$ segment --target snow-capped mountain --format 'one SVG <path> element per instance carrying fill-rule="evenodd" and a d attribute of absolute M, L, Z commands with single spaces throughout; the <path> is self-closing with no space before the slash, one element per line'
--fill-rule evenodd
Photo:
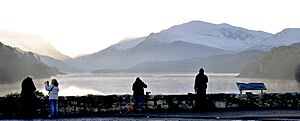
<path fill-rule="evenodd" d="M 71 58 L 65 55 L 64 55 L 57 50 L 46 40 L 40 36 L 38 35 L 23 33 L 14 32 L 10 31 L 0 30 L 0 42 L 10 46 L 20 48 L 20 49 L 25 51 L 29 51 L 43 55 L 49 56 L 59 60 L 66 60 L 71 59 Z"/>
<path fill-rule="evenodd" d="M 179 25 L 174 26 L 168 29 L 162 31 L 158 33 L 152 33 L 145 37 L 130 40 L 126 41 L 122 41 L 112 46 L 114 48 L 117 50 L 123 50 L 133 48 L 139 44 L 146 43 L 152 43 L 169 44 L 176 41 L 181 41 L 203 45 L 222 49 L 227 50 L 239 52 L 241 51 L 257 49 L 258 50 L 268 51 L 275 47 L 286 45 L 290 45 L 294 43 L 300 42 L 300 28 L 292 28 L 286 29 L 274 35 L 273 34 L 261 31 L 257 31 L 245 29 L 240 27 L 236 27 L 228 24 L 215 24 L 199 21 L 193 21 Z"/>
<path fill-rule="evenodd" d="M 285 29 L 282 31 L 267 39 L 264 43 L 265 45 L 274 46 L 272 47 L 285 46 L 292 45 L 292 44 L 300 42 L 300 28 L 287 28 L 289 29 Z"/>
<path fill-rule="evenodd" d="M 247 30 L 247 29 L 232 26 L 228 24 L 213 24 L 200 21 L 194 21 L 183 24 L 174 26 L 166 30 L 164 30 L 158 33 L 153 33 L 149 35 L 145 41 L 153 42 L 170 43 L 176 41 L 182 41 L 199 44 L 231 51 L 243 51 L 255 47 L 261 50 L 266 50 L 263 48 L 258 48 L 258 46 L 262 44 L 268 38 L 273 36 L 272 34 L 260 31 Z"/>
<path fill-rule="evenodd" d="M 250 30 L 239 27 L 237 27 L 227 24 L 215 24 L 199 21 L 193 21 L 175 26 L 157 33 L 152 33 L 145 37 L 133 39 L 127 39 L 96 53 L 77 58 L 68 62 L 79 68 L 89 71 L 100 69 L 125 69 L 141 63 L 160 61 L 166 62 L 189 59 L 197 57 L 201 57 L 203 58 L 216 55 L 216 56 L 224 54 L 232 54 L 245 51 L 257 50 L 268 51 L 275 47 L 282 45 L 288 45 L 293 43 L 300 42 L 298 38 L 299 38 L 300 33 L 299 29 L 287 29 L 275 35 L 266 32 Z"/>

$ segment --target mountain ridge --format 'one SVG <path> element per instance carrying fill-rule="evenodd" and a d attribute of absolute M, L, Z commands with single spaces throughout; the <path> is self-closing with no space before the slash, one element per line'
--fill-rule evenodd
<path fill-rule="evenodd" d="M 127 46 L 125 45 L 131 41 L 122 41 L 103 50 L 95 53 L 77 58 L 68 62 L 70 64 L 89 71 L 95 70 L 96 68 L 101 69 L 124 69 L 137 64 L 149 61 L 167 61 L 183 59 L 187 59 L 195 57 L 195 56 L 184 58 L 180 58 L 180 56 L 184 56 L 191 53 L 195 54 L 203 52 L 204 50 L 200 51 L 188 52 L 179 51 L 175 49 L 169 49 L 170 52 L 172 50 L 176 56 L 176 51 L 182 54 L 177 54 L 178 58 L 174 57 L 166 56 L 161 55 L 167 55 L 167 49 L 158 53 L 158 50 L 164 50 L 159 48 L 163 48 L 170 44 L 174 42 L 183 42 L 201 45 L 213 48 L 222 50 L 226 53 L 234 53 L 256 49 L 266 51 L 273 47 L 270 45 L 261 45 L 265 40 L 274 35 L 269 33 L 260 31 L 255 31 L 229 25 L 230 24 L 213 24 L 206 22 L 198 21 L 194 21 L 186 23 L 180 25 L 176 25 L 165 30 L 163 30 L 158 33 L 152 33 L 145 37 L 143 37 L 137 40 L 132 39 L 133 44 L 127 44 L 131 46 Z M 125 49 L 121 49 L 115 48 L 119 46 L 124 46 Z M 120 63 L 127 63 L 124 61 L 128 61 L 126 66 L 118 64 Z M 128 57 L 135 58 L 132 60 L 128 59 Z M 137 60 L 145 60 L 143 61 L 135 61 Z M 134 54 L 138 55 L 140 56 L 134 56 Z"/>
<path fill-rule="evenodd" d="M 46 78 L 60 73 L 59 71 L 54 68 L 49 67 L 43 63 L 31 52 L 21 52 L 15 48 L 5 45 L 4 44 L 0 42 L 0 83 L 6 83 L 18 81 L 28 76 L 33 76 L 36 78 Z"/>
<path fill-rule="evenodd" d="M 115 69 L 123 69 L 128 68 L 142 62 L 149 61 L 154 61 L 158 60 L 161 61 L 174 60 L 186 58 L 201 57 L 205 56 L 222 54 L 231 53 L 231 52 L 216 48 L 209 47 L 202 45 L 191 43 L 180 41 L 178 41 L 173 43 L 167 44 L 147 42 L 146 43 L 140 42 L 136 47 L 129 49 L 125 51 L 117 51 L 111 48 L 108 48 L 104 50 L 94 54 L 91 56 L 87 56 L 79 58 L 79 59 L 69 63 L 78 67 L 79 68 L 83 68 L 91 71 L 99 69 L 108 69 L 106 68 Z M 201 50 L 199 53 L 195 53 L 195 51 L 198 51 Z"/>
<path fill-rule="evenodd" d="M 174 26 L 168 29 L 161 31 L 160 34 L 164 34 L 164 36 L 173 36 L 176 38 L 171 41 L 182 40 L 184 40 L 190 42 L 218 48 L 234 51 L 243 51 L 248 48 L 250 48 L 256 44 L 259 43 L 263 42 L 266 38 L 273 36 L 273 34 L 265 32 L 259 31 L 255 31 L 233 26 L 228 24 L 215 24 L 199 21 L 193 21 L 179 25 Z"/>
<path fill-rule="evenodd" d="M 119 70 L 106 69 L 94 70 L 93 73 L 114 72 L 165 72 L 193 72 L 197 71 L 200 67 L 206 68 L 204 69 L 209 72 L 222 73 L 239 73 L 241 69 L 245 67 L 247 65 L 255 62 L 261 59 L 262 59 L 266 52 L 256 50 L 252 50 L 250 51 L 246 51 L 238 53 L 232 54 L 217 55 L 205 57 L 200 57 L 189 59 L 182 60 L 166 61 L 152 61 L 141 63 L 137 65 L 127 69 Z"/>
<path fill-rule="evenodd" d="M 59 60 L 67 60 L 71 59 L 71 58 L 61 53 L 56 49 L 46 40 L 42 37 L 38 35 L 25 33 L 14 32 L 10 31 L 0 30 L 0 42 L 10 46 L 19 48 L 24 51 L 29 51 L 40 54 L 41 55 L 49 56 L 55 58 Z"/>

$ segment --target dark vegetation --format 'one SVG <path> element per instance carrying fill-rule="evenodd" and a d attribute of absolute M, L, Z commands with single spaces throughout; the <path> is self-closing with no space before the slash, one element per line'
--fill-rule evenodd
<path fill-rule="evenodd" d="M 245 67 L 245 68 L 241 70 L 240 77 L 247 77 L 254 78 L 252 77 L 259 78 L 266 78 L 287 79 L 295 79 L 295 76 L 299 81 L 299 71 L 300 55 L 299 57 L 300 49 L 300 44 L 298 43 L 299 44 L 295 44 L 288 46 L 281 46 L 273 49 L 269 52 L 260 60 L 256 62 Z M 296 77 L 295 75 L 296 72 Z"/>

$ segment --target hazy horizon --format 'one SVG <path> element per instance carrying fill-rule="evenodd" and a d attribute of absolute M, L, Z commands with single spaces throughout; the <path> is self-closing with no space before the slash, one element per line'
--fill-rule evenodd
<path fill-rule="evenodd" d="M 152 32 L 158 32 L 173 26 L 195 20 L 199 20 L 216 24 L 224 23 L 253 30 L 259 30 L 275 34 L 286 28 L 300 28 L 300 17 L 296 15 L 300 12 L 299 1 L 289 1 L 283 0 L 273 1 L 265 0 L 267 1 L 253 0 L 249 1 L 231 0 L 222 1 L 212 0 L 192 0 L 188 1 L 178 0 L 166 1 L 154 0 L 150 1 L 136 0 L 128 0 L 124 1 L 120 0 L 100 1 L 94 0 L 90 1 L 76 0 L 51 1 L 31 0 L 25 1 L 15 0 L 10 1 L 0 1 L 0 29 L 24 33 L 32 33 L 40 35 L 48 41 L 63 54 L 73 57 L 84 54 L 94 53 L 120 41 L 125 38 L 134 37 L 145 36 Z"/>

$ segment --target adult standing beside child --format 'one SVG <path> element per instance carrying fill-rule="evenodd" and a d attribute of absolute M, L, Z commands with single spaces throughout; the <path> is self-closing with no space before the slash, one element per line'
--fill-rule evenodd
<path fill-rule="evenodd" d="M 49 90 L 49 100 L 50 116 L 53 117 L 57 117 L 58 115 L 58 95 L 59 89 L 58 85 L 59 85 L 58 81 L 56 79 L 52 79 L 51 81 L 51 85 L 49 85 L 49 81 L 46 81 L 45 84 L 45 88 L 48 92 Z"/>

